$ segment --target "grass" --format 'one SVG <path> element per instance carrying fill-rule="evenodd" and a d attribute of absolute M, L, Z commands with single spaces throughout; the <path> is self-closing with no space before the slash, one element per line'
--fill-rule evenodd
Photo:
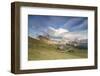
<path fill-rule="evenodd" d="M 52 44 L 54 45 L 48 44 L 47 44 L 39 40 L 34 40 L 36 39 L 29 38 L 28 45 L 28 60 L 49 60 L 64 59 L 76 59 L 83 58 L 87 58 L 87 49 L 81 49 L 70 46 L 71 50 L 73 50 L 73 52 L 68 52 L 67 50 L 69 49 L 67 49 L 63 51 L 57 49 L 57 45 Z"/>

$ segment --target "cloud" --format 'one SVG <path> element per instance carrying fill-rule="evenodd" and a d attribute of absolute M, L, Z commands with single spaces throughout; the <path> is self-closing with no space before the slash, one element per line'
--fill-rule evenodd
<path fill-rule="evenodd" d="M 88 22 L 87 17 L 82 17 L 84 18 L 80 17 L 74 17 L 72 18 L 67 21 L 66 22 L 63 26 L 63 28 L 66 28 L 70 30 L 68 31 L 75 31 L 82 30 L 86 30 L 88 25 Z"/>
<path fill-rule="evenodd" d="M 87 34 L 84 34 L 84 30 L 83 32 L 70 32 L 63 34 L 62 33 L 62 37 L 66 39 L 73 40 L 78 39 L 79 40 L 83 39 L 87 39 Z"/>
<path fill-rule="evenodd" d="M 88 37 L 87 36 L 87 32 L 84 33 L 85 29 L 86 31 L 88 26 L 88 21 L 87 17 L 78 17 L 62 16 L 47 16 L 33 15 L 29 15 L 28 18 L 28 35 L 33 37 L 37 37 L 39 35 L 44 35 L 48 33 L 51 37 L 51 38 L 60 39 L 64 38 L 67 39 L 71 39 L 69 40 L 77 38 L 79 39 Z"/>
<path fill-rule="evenodd" d="M 49 34 L 55 36 L 59 36 L 64 33 L 69 32 L 68 30 L 61 28 L 56 29 L 52 27 L 48 27 L 49 31 L 48 29 Z"/>
<path fill-rule="evenodd" d="M 78 39 L 79 40 L 83 39 L 87 39 L 87 31 L 75 32 L 71 32 L 66 29 L 61 28 L 57 29 L 53 28 L 54 27 L 49 27 L 49 34 L 53 40 L 58 40 L 59 39 L 60 40 L 65 39 L 65 42 L 67 40 L 71 40 L 72 41 Z"/>
<path fill-rule="evenodd" d="M 74 27 L 70 30 L 76 31 L 74 30 L 79 31 L 80 31 L 88 29 L 88 21 L 87 20 L 83 20 L 82 22 L 75 27 Z"/>

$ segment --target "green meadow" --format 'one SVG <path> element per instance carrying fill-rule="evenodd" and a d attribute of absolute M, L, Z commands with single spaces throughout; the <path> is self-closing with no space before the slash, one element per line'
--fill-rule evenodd
<path fill-rule="evenodd" d="M 68 46 L 69 47 L 70 47 L 71 51 L 67 51 L 69 50 L 66 48 L 66 49 L 62 51 L 62 50 L 57 49 L 58 45 L 54 44 L 47 44 L 42 41 L 38 40 L 28 37 L 28 60 L 49 60 L 64 59 L 74 59 L 87 58 L 88 56 L 88 54 L 87 49 L 83 49 L 72 47 L 74 46 Z M 67 47 L 67 44 L 66 46 Z"/>

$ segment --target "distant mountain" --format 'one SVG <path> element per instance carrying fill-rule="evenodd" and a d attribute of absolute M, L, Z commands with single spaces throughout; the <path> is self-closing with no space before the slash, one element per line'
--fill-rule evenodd
<path fill-rule="evenodd" d="M 83 39 L 79 40 L 75 39 L 77 40 L 71 41 L 71 40 L 65 44 L 68 44 L 75 47 L 82 48 L 88 48 L 88 39 Z"/>
<path fill-rule="evenodd" d="M 43 44 L 44 42 L 34 38 L 28 36 L 28 42 L 31 44 Z"/>
<path fill-rule="evenodd" d="M 49 39 L 51 38 L 44 36 L 40 35 L 35 39 L 36 38 L 27 37 L 30 39 L 28 39 L 30 43 L 34 44 L 32 43 L 39 44 L 54 44 L 67 45 L 65 44 L 69 45 L 80 48 L 88 48 L 88 39 L 82 39 L 78 40 L 78 39 L 73 40 L 67 39 L 68 40 L 65 39 L 60 41 L 54 40 Z"/>
<path fill-rule="evenodd" d="M 88 39 L 82 39 L 81 38 L 80 43 L 88 43 Z"/>
<path fill-rule="evenodd" d="M 56 42 L 51 40 L 48 38 L 44 36 L 40 35 L 39 34 L 38 38 L 34 39 L 36 38 L 28 37 L 29 42 L 37 44 L 56 44 Z"/>
<path fill-rule="evenodd" d="M 79 46 L 81 48 L 88 48 L 88 39 L 84 39 L 80 41 Z"/>

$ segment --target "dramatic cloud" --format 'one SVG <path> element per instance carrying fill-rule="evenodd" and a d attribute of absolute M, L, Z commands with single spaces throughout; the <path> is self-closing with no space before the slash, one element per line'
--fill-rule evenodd
<path fill-rule="evenodd" d="M 88 18 L 86 17 L 78 17 L 62 16 L 44 16 L 40 15 L 42 16 L 36 15 L 29 15 L 28 18 L 28 36 L 34 37 L 35 39 L 38 35 L 42 35 L 49 34 L 51 38 L 56 39 L 63 39 L 61 38 L 69 39 L 73 39 L 71 40 L 76 39 L 82 39 L 87 38 L 87 35 L 88 31 L 87 33 L 88 27 Z"/>
<path fill-rule="evenodd" d="M 62 28 L 56 29 L 52 27 L 49 27 L 49 31 L 48 34 L 52 37 L 50 38 L 54 38 L 56 41 L 56 39 L 59 40 L 57 39 L 62 40 L 62 39 L 69 40 L 73 40 L 78 39 L 79 40 L 83 39 L 87 39 L 87 31 L 75 32 L 70 32 L 67 30 Z"/>
<path fill-rule="evenodd" d="M 60 28 L 56 29 L 52 27 L 49 27 L 48 29 L 48 33 L 51 35 L 55 36 L 59 36 L 64 33 L 69 32 L 67 29 Z"/>

